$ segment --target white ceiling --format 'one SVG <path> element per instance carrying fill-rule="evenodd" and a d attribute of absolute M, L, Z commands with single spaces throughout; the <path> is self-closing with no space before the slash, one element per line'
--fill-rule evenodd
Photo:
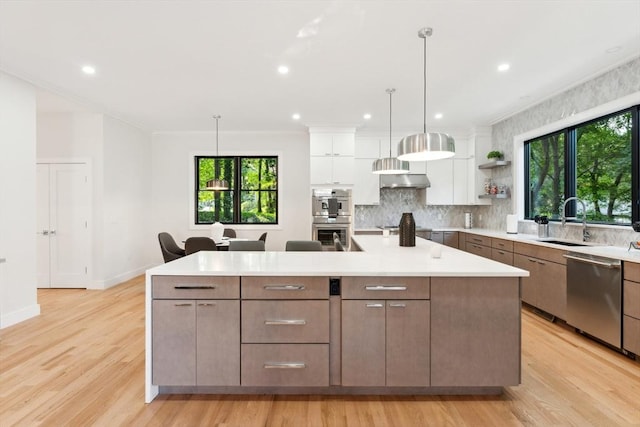
<path fill-rule="evenodd" d="M 393 99 L 393 128 L 421 130 L 423 121 L 423 42 L 416 34 L 423 27 L 433 27 L 434 35 L 428 39 L 428 124 L 430 128 L 461 128 L 490 124 L 640 55 L 640 0 L 542 0 L 352 1 L 272 1 L 268 0 L 224 1 L 68 1 L 48 0 L 18 1 L 0 0 L 0 69 L 74 102 L 62 102 L 44 91 L 39 98 L 39 110 L 67 110 L 78 104 L 89 110 L 104 112 L 151 131 L 198 131 L 215 129 L 212 114 L 221 114 L 220 130 L 277 131 L 304 131 L 308 125 L 354 125 L 366 130 L 388 130 L 389 118 L 387 87 L 398 89 Z M 85 76 L 79 69 L 87 63 L 97 67 L 96 76 Z M 512 64 L 508 73 L 497 73 L 496 66 L 504 61 Z M 276 73 L 279 64 L 287 64 L 292 71 L 285 77 Z M 293 112 L 302 114 L 299 123 L 290 119 Z M 374 116 L 368 123 L 362 117 L 366 111 Z M 436 111 L 445 114 L 441 120 L 432 119 Z"/>

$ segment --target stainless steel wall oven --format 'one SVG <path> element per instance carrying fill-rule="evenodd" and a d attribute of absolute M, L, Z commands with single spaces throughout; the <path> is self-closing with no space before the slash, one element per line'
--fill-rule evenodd
<path fill-rule="evenodd" d="M 312 240 L 319 240 L 322 244 L 324 250 L 335 250 L 333 233 L 338 235 L 343 246 L 348 248 L 350 244 L 352 229 L 352 198 L 350 189 L 314 189 L 312 195 L 312 210 L 313 214 L 312 235 Z"/>

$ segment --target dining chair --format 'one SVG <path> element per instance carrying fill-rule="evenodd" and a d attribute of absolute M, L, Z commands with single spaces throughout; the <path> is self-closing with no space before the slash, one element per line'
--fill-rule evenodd
<path fill-rule="evenodd" d="M 264 232 L 259 238 L 258 240 L 260 240 L 266 243 L 267 232 Z"/>
<path fill-rule="evenodd" d="M 236 232 L 234 229 L 229 228 L 225 228 L 223 232 L 223 237 L 235 238 L 237 237 Z"/>
<path fill-rule="evenodd" d="M 261 240 L 235 240 L 229 242 L 229 251 L 265 251 L 265 242 Z"/>
<path fill-rule="evenodd" d="M 285 251 L 322 251 L 322 245 L 320 241 L 314 240 L 291 240 L 286 242 Z"/>
<path fill-rule="evenodd" d="M 187 255 L 200 251 L 217 251 L 217 247 L 215 241 L 208 237 L 189 237 L 185 242 L 185 251 Z"/>
<path fill-rule="evenodd" d="M 158 238 L 161 250 L 163 257 L 165 263 L 182 257 L 186 255 L 185 249 L 179 247 L 176 243 L 174 239 L 169 233 L 165 232 L 158 233 Z"/>

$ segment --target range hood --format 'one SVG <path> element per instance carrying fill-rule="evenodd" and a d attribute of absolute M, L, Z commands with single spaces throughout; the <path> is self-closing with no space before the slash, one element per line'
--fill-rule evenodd
<path fill-rule="evenodd" d="M 380 175 L 380 188 L 410 188 L 421 189 L 430 187 L 430 182 L 426 174 L 386 174 L 384 175 Z"/>

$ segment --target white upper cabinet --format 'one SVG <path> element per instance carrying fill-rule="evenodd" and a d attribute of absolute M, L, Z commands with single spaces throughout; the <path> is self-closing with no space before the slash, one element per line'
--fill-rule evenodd
<path fill-rule="evenodd" d="M 330 131 L 326 129 L 315 129 L 310 129 L 310 183 L 313 185 L 342 185 L 350 186 L 354 184 L 355 130 L 345 131 Z"/>
<path fill-rule="evenodd" d="M 460 139 L 456 139 L 456 155 L 451 158 L 426 162 L 417 162 L 420 163 L 426 163 L 427 171 L 427 175 L 431 183 L 431 187 L 427 189 L 426 201 L 428 205 L 469 205 L 474 204 L 473 192 L 470 184 L 469 177 L 472 170 L 472 165 L 470 159 L 467 154 L 467 141 Z"/>

